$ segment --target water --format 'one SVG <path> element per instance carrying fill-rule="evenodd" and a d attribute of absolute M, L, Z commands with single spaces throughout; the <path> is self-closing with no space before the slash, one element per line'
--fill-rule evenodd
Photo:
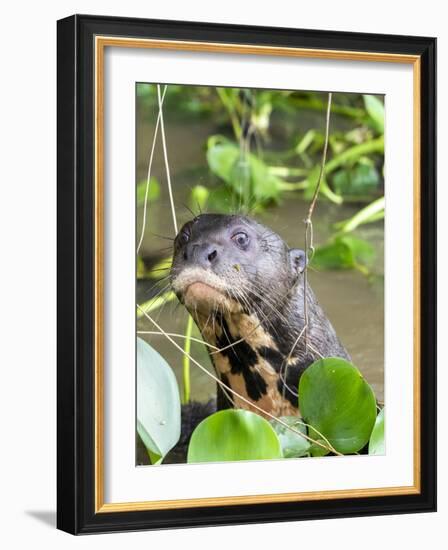
<path fill-rule="evenodd" d="M 373 270 L 376 276 L 370 279 L 356 271 L 309 271 L 309 282 L 344 345 L 349 352 L 355 365 L 359 368 L 373 388 L 379 400 L 383 400 L 384 386 L 383 376 L 384 362 L 383 223 L 379 222 L 365 227 L 356 234 L 372 243 L 376 252 L 376 260 Z M 204 144 L 208 136 L 218 131 L 207 122 L 184 122 L 180 123 L 166 122 L 166 135 L 178 226 L 192 217 L 183 204 L 187 204 L 190 188 L 197 184 L 206 183 L 209 178 L 206 167 Z M 146 261 L 152 262 L 169 255 L 171 242 L 163 237 L 175 237 L 166 183 L 163 155 L 160 137 L 155 153 L 152 173 L 162 185 L 161 197 L 149 207 L 148 225 L 142 247 L 142 254 Z M 303 248 L 304 220 L 309 204 L 298 199 L 296 195 L 284 196 L 281 206 L 265 212 L 259 216 L 260 221 L 280 234 L 290 246 Z M 319 200 L 313 216 L 314 236 L 315 245 L 322 244 L 331 234 L 331 224 L 349 217 L 359 210 L 360 205 L 345 204 L 338 206 Z M 142 117 L 136 117 L 139 122 L 137 132 L 137 177 L 139 181 L 146 178 L 147 166 L 154 127 Z M 171 303 L 153 315 L 167 332 L 184 334 L 187 316 L 182 306 Z M 182 354 L 163 336 L 140 335 L 159 351 L 173 368 L 180 386 L 182 382 Z M 216 391 L 215 383 L 192 363 L 191 370 L 192 399 L 205 400 L 215 395 Z M 211 371 L 211 364 L 204 346 L 193 342 L 190 354 Z M 137 299 L 140 304 L 151 295 L 152 281 L 139 281 L 137 287 Z M 138 320 L 138 331 L 150 331 L 155 329 L 148 320 Z M 143 209 L 139 207 L 137 220 L 138 236 L 141 226 Z M 197 330 L 193 335 L 200 338 Z"/>

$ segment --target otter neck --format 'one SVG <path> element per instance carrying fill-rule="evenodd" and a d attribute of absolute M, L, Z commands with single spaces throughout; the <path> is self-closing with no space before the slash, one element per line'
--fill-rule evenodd
<path fill-rule="evenodd" d="M 285 376 L 291 378 L 290 368 L 294 368 L 294 361 L 280 351 L 278 344 L 272 335 L 263 325 L 255 314 L 242 311 L 226 311 L 207 317 L 196 312 L 192 314 L 201 331 L 204 340 L 219 350 L 211 348 L 210 353 L 214 366 L 222 382 L 245 399 L 229 394 L 232 406 L 254 411 L 260 414 L 260 409 L 272 416 L 299 415 L 296 392 L 297 386 L 297 372 L 294 383 L 295 391 L 291 392 L 284 387 Z"/>

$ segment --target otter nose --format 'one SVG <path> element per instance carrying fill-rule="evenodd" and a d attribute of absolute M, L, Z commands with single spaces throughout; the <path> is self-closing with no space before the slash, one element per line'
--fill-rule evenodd
<path fill-rule="evenodd" d="M 206 243 L 202 245 L 201 249 L 198 254 L 197 261 L 201 266 L 206 268 L 214 265 L 218 258 L 218 251 L 216 245 Z"/>
<path fill-rule="evenodd" d="M 215 248 L 214 250 L 208 251 L 206 253 L 207 256 L 207 260 L 211 263 L 216 259 L 217 255 L 217 251 Z"/>
<path fill-rule="evenodd" d="M 212 266 L 217 261 L 218 257 L 218 247 L 214 244 L 206 243 L 201 244 L 192 244 L 191 246 L 187 246 L 185 253 L 185 259 L 189 260 L 195 264 L 205 268 Z"/>

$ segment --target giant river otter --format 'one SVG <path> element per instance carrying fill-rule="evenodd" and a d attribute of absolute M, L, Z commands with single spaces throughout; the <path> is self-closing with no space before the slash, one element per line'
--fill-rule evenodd
<path fill-rule="evenodd" d="M 218 388 L 218 408 L 235 407 L 246 409 L 262 414 L 261 410 L 276 416 L 299 414 L 297 392 L 299 378 L 304 369 L 320 357 L 338 356 L 349 360 L 348 354 L 309 286 L 307 290 L 308 327 L 305 335 L 304 293 L 303 274 L 305 266 L 305 253 L 299 249 L 289 248 L 279 235 L 252 219 L 243 215 L 201 214 L 183 226 L 174 240 L 174 253 L 171 275 L 172 288 L 193 317 L 199 328 L 205 341 L 212 346 L 210 353 L 217 374 L 224 383 L 245 399 Z"/>
<path fill-rule="evenodd" d="M 279 235 L 251 218 L 241 215 L 201 214 L 183 226 L 175 238 L 173 261 L 170 277 L 172 288 L 195 320 L 209 349 L 217 377 L 238 395 L 217 386 L 217 399 L 206 403 L 193 402 L 182 406 L 182 428 L 179 442 L 164 459 L 164 463 L 185 462 L 190 436 L 197 424 L 218 409 L 233 407 L 248 409 L 267 417 L 300 414 L 297 393 L 299 379 L 304 370 L 319 357 L 337 356 L 350 360 L 349 356 L 309 286 L 307 290 L 308 328 L 305 335 L 304 282 L 305 255 L 302 250 L 289 248 Z M 141 443 L 138 449 L 138 463 L 148 463 Z"/>

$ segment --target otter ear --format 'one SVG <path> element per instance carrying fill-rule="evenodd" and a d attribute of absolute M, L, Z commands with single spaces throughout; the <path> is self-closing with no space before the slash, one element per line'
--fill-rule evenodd
<path fill-rule="evenodd" d="M 303 272 L 306 266 L 306 256 L 304 251 L 300 249 L 290 249 L 289 252 L 290 263 L 293 270 L 299 273 Z"/>

